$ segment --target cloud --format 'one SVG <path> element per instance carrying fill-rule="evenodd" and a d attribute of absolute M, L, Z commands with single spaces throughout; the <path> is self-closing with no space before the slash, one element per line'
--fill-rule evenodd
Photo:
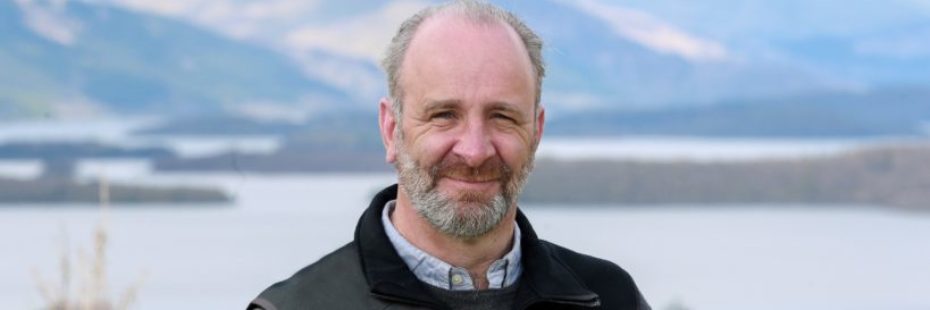
<path fill-rule="evenodd" d="M 326 22 L 319 21 L 325 10 L 325 3 L 321 0 L 161 0 L 96 0 L 133 10 L 181 19 L 236 39 L 261 44 L 277 50 L 297 61 L 306 75 L 343 89 L 350 90 L 352 95 L 365 99 L 376 98 L 384 92 L 383 77 L 375 64 L 397 26 L 408 16 L 429 3 L 424 1 L 403 0 L 365 7 L 367 13 L 342 16 L 326 16 Z"/>
<path fill-rule="evenodd" d="M 213 0 L 101 0 L 117 5 L 138 11 L 179 18 L 192 21 L 236 38 L 251 39 L 265 35 L 268 25 L 299 21 L 306 13 L 311 12 L 319 6 L 321 0 L 275 0 L 253 1 Z"/>
<path fill-rule="evenodd" d="M 203 0 L 163 0 L 159 1 L 139 0 L 113 0 L 108 2 L 139 11 L 155 13 L 160 15 L 173 16 L 187 16 L 199 7 L 209 3 L 211 1 Z"/>
<path fill-rule="evenodd" d="M 67 1 L 63 0 L 50 1 L 16 0 L 16 3 L 23 13 L 26 26 L 35 33 L 53 42 L 63 45 L 68 46 L 74 43 L 81 28 L 81 24 L 75 19 L 68 16 L 66 11 Z"/>
<path fill-rule="evenodd" d="M 344 21 L 322 26 L 308 25 L 294 30 L 286 36 L 286 45 L 291 49 L 304 51 L 320 49 L 357 58 L 368 59 L 376 64 L 393 36 L 394 31 L 400 24 L 405 19 L 429 4 L 427 1 L 403 0 L 389 3 L 379 10 L 367 14 L 356 16 Z"/>
<path fill-rule="evenodd" d="M 882 36 L 865 39 L 855 42 L 854 47 L 855 52 L 864 55 L 894 58 L 904 60 L 909 60 L 925 58 L 930 58 L 930 28 L 925 29 L 914 29 L 906 33 L 901 33 L 890 36 Z"/>
<path fill-rule="evenodd" d="M 612 5 L 604 4 L 597 0 L 578 0 L 568 2 L 584 12 L 602 20 L 609 25 L 614 33 L 660 53 L 676 55 L 689 60 L 701 62 L 712 61 L 723 61 L 729 59 L 729 53 L 724 46 L 716 42 L 696 37 L 672 25 L 644 12 Z"/>

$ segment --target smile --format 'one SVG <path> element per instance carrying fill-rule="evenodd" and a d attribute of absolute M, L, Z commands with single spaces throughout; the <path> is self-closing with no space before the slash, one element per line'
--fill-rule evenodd
<path fill-rule="evenodd" d="M 487 191 L 496 189 L 499 185 L 499 178 L 463 178 L 446 176 L 440 179 L 440 183 L 449 183 L 448 185 L 466 190 L 477 191 Z"/>

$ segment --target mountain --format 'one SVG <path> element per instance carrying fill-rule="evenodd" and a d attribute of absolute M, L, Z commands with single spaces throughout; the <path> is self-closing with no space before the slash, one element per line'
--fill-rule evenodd
<path fill-rule="evenodd" d="M 695 106 L 633 111 L 617 109 L 580 112 L 551 119 L 547 123 L 546 133 L 552 135 L 654 135 L 677 136 L 754 137 L 791 138 L 828 138 L 925 136 L 929 134 L 930 110 L 930 87 L 889 88 L 860 93 L 840 92 L 823 92 L 755 100 L 732 100 L 709 106 Z"/>
<path fill-rule="evenodd" d="M 742 61 L 724 45 L 694 35 L 656 18 L 592 1 L 545 1 L 529 4 L 515 2 L 511 4 L 546 41 L 546 55 L 549 69 L 544 91 L 544 102 L 555 109 L 574 111 L 590 109 L 617 107 L 628 109 L 685 105 L 706 104 L 730 98 L 757 98 L 789 93 L 799 93 L 813 90 L 842 88 L 841 84 L 806 73 L 801 68 L 764 63 L 747 63 Z"/>
<path fill-rule="evenodd" d="M 320 109 L 347 110 L 371 107 L 387 90 L 377 61 L 400 22 L 434 0 L 265 1 L 111 0 L 19 0 L 0 4 L 0 65 L 0 101 L 14 103 L 0 105 L 0 115 L 35 115 L 62 110 L 97 110 L 137 113 L 174 111 L 178 114 L 219 110 L 287 118 Z M 549 67 L 542 100 L 554 115 L 609 109 L 645 110 L 725 104 L 736 101 L 750 103 L 814 93 L 866 92 L 899 87 L 928 87 L 930 79 L 930 7 L 920 0 L 868 1 L 808 0 L 713 0 L 687 4 L 665 0 L 552 0 L 526 1 L 492 0 L 522 16 L 546 40 L 545 54 Z"/>
<path fill-rule="evenodd" d="M 926 71 L 930 46 L 926 39 L 929 7 L 918 0 L 897 0 L 878 2 L 863 0 L 840 1 L 830 0 L 811 1 L 715 0 L 684 5 L 677 1 L 631 0 L 556 0 L 524 1 L 492 0 L 522 16 L 546 41 L 546 55 L 549 65 L 543 101 L 554 111 L 574 111 L 604 108 L 646 108 L 710 104 L 733 99 L 750 99 L 825 91 L 860 91 L 879 87 L 930 84 Z M 426 5 L 440 1 L 412 0 L 375 1 L 359 0 L 332 2 L 271 0 L 261 4 L 230 0 L 203 2 L 172 0 L 153 2 L 126 0 L 101 0 L 135 10 L 179 18 L 238 39 L 274 47 L 302 63 L 306 73 L 336 86 L 360 102 L 372 102 L 385 93 L 383 77 L 376 64 L 399 22 Z"/>
<path fill-rule="evenodd" d="M 4 69 L 0 71 L 0 117 L 55 115 L 82 109 L 95 113 L 144 114 L 154 113 L 172 115 L 249 109 L 251 105 L 268 104 L 296 109 L 313 107 L 318 108 L 346 101 L 346 94 L 324 82 L 308 78 L 294 61 L 274 51 L 231 39 L 179 20 L 131 11 L 122 8 L 83 2 L 41 1 L 2 1 L 0 7 L 0 63 Z"/>
<path fill-rule="evenodd" d="M 779 1 L 757 0 L 713 0 L 684 3 L 673 1 L 632 0 L 603 0 L 601 2 L 651 14 L 698 35 L 721 43 L 751 62 L 775 61 L 793 66 L 797 66 L 824 76 L 846 80 L 867 88 L 894 85 L 930 85 L 930 75 L 926 74 L 930 66 L 930 3 L 923 0 L 896 0 L 882 1 L 860 0 L 787 0 Z"/>

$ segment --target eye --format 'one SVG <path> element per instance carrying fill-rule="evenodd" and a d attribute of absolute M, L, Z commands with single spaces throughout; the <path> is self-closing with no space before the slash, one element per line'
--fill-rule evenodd
<path fill-rule="evenodd" d="M 515 119 L 506 114 L 500 113 L 493 113 L 491 118 L 498 119 L 513 122 L 515 122 Z"/>
<path fill-rule="evenodd" d="M 446 120 L 455 118 L 455 113 L 452 111 L 443 111 L 432 114 L 429 119 L 435 119 Z"/>

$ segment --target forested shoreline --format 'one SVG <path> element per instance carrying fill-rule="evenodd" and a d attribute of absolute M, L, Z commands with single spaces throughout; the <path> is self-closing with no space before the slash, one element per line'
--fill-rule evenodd
<path fill-rule="evenodd" d="M 738 162 L 651 162 L 600 160 L 568 161 L 542 160 L 538 162 L 523 196 L 523 201 L 538 204 L 590 204 L 633 205 L 676 204 L 795 204 L 877 205 L 911 209 L 930 210 L 930 146 L 914 145 L 869 149 L 828 157 Z"/>

